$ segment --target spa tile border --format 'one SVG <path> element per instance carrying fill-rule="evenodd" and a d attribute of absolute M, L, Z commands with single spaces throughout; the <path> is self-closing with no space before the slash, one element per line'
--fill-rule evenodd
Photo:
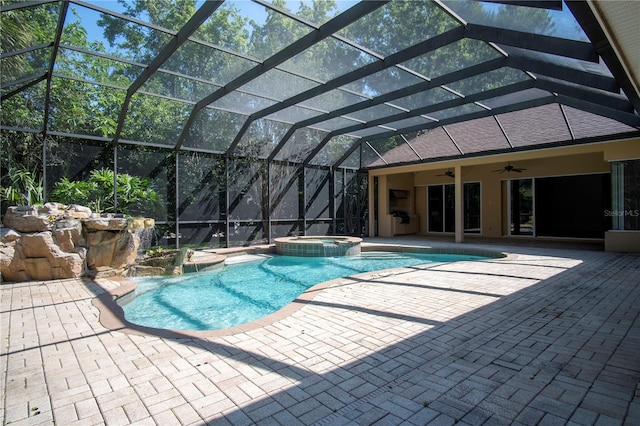
<path fill-rule="evenodd" d="M 274 239 L 277 254 L 302 257 L 325 257 L 329 251 L 329 256 L 355 255 L 361 253 L 361 244 L 363 240 L 359 237 L 341 236 L 324 236 L 320 237 L 308 236 L 299 236 L 295 237 L 279 237 Z M 333 240 L 333 244 L 325 244 L 325 240 Z"/>

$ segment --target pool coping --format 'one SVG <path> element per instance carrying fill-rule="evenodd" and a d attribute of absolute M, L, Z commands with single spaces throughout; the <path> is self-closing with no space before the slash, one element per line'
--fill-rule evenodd
<path fill-rule="evenodd" d="M 93 299 L 91 304 L 99 310 L 99 322 L 108 330 L 138 335 L 175 339 L 210 339 L 250 331 L 272 324 L 289 316 L 304 306 L 318 295 L 321 290 L 334 285 L 351 283 L 359 281 L 364 278 L 371 279 L 399 272 L 409 267 L 399 267 L 366 272 L 323 282 L 310 287 L 285 306 L 277 311 L 264 317 L 241 325 L 215 330 L 179 330 L 163 329 L 137 325 L 126 320 L 123 309 L 116 300 L 133 292 L 137 288 L 137 283 L 125 277 L 111 277 L 105 280 L 121 284 L 115 288 L 107 290 Z M 467 255 L 489 257 L 492 261 L 511 260 L 517 258 L 516 254 L 487 249 L 446 247 L 431 247 L 393 244 L 362 243 L 362 252 L 379 251 Z M 229 249 L 226 254 L 232 256 L 253 251 L 245 248 L 241 250 L 235 249 Z M 274 246 L 266 249 L 263 247 L 255 249 L 262 253 L 276 253 Z M 102 279 L 95 280 L 98 284 Z"/>

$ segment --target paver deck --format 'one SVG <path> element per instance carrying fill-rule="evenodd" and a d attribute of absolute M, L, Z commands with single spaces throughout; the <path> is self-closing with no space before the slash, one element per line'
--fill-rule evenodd
<path fill-rule="evenodd" d="M 1 284 L 0 289 L 1 340 L 0 415 L 3 424 L 111 425 L 294 424 L 340 425 L 345 424 L 470 424 L 578 424 L 640 424 L 640 256 L 579 249 L 481 245 L 509 253 L 508 258 L 421 266 L 346 279 L 320 290 L 299 309 L 262 326 L 232 334 L 210 338 L 167 338 L 151 335 L 139 335 L 104 328 L 91 299 L 120 284 L 115 281 L 70 280 Z M 433 242 L 418 238 L 400 242 L 434 246 Z"/>

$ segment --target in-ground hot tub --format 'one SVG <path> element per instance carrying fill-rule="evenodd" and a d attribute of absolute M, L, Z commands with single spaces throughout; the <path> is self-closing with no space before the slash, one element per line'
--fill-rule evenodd
<path fill-rule="evenodd" d="M 361 253 L 361 245 L 362 239 L 357 237 L 339 236 L 299 236 L 295 237 L 283 237 L 275 239 L 276 251 L 278 254 L 291 256 L 314 257 L 325 257 L 355 255 Z"/>

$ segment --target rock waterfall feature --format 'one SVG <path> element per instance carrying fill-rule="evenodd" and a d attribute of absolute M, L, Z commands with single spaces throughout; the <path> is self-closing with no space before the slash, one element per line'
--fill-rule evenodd
<path fill-rule="evenodd" d="M 103 275 L 126 275 L 128 270 L 135 264 L 140 244 L 140 229 L 153 228 L 155 224 L 153 219 L 130 219 L 107 214 L 103 215 L 95 214 L 87 207 L 54 203 L 49 203 L 39 206 L 10 206 L 4 218 L 4 227 L 0 228 L 0 269 L 3 280 L 12 281 L 48 280 Z"/>

